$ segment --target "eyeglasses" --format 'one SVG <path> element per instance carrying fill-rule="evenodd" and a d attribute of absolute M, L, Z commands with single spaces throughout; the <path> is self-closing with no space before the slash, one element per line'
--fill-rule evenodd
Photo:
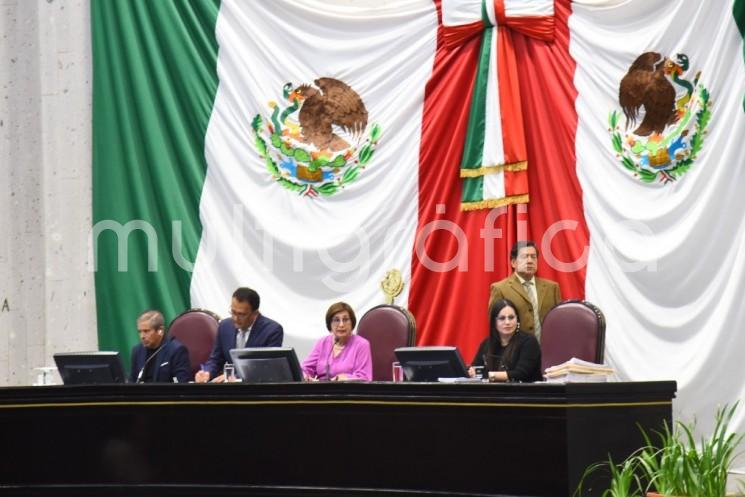
<path fill-rule="evenodd" d="M 347 317 L 340 318 L 336 317 L 331 320 L 332 325 L 346 324 L 351 322 L 351 318 Z"/>
<path fill-rule="evenodd" d="M 513 315 L 509 315 L 507 316 L 498 316 L 497 319 L 499 321 L 511 320 L 515 320 L 517 316 Z"/>

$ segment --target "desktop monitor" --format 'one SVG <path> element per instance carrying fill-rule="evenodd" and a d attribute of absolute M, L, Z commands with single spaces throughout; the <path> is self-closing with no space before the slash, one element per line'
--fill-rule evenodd
<path fill-rule="evenodd" d="M 395 349 L 395 354 L 403 369 L 407 381 L 424 382 L 436 382 L 440 378 L 455 378 L 468 376 L 467 369 L 457 348 L 449 346 L 425 346 L 421 347 L 403 347 Z"/>
<path fill-rule="evenodd" d="M 72 353 L 58 353 L 53 355 L 56 364 L 60 375 L 65 385 L 95 384 L 125 383 L 125 376 L 119 352 L 74 352 Z"/>
<path fill-rule="evenodd" d="M 234 349 L 230 351 L 231 358 L 238 376 L 243 382 L 254 383 L 273 383 L 302 381 L 302 372 L 294 349 L 290 347 L 264 347 L 262 348 L 248 348 Z"/>

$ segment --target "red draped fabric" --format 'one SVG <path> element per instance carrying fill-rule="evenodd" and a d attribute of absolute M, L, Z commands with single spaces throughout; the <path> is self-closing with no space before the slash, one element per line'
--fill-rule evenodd
<path fill-rule="evenodd" d="M 533 38 L 540 40 L 550 41 L 554 39 L 555 31 L 555 24 L 554 17 L 516 17 L 507 19 L 507 26 L 515 32 L 518 32 Z"/>
<path fill-rule="evenodd" d="M 490 283 L 506 277 L 510 272 L 507 252 L 517 237 L 534 239 L 539 243 L 549 227 L 563 220 L 575 229 L 559 230 L 549 245 L 552 252 L 562 263 L 578 260 L 589 243 L 587 227 L 583 215 L 581 191 L 575 172 L 574 143 L 577 121 L 574 103 L 576 92 L 573 86 L 574 63 L 570 56 L 567 21 L 570 11 L 569 0 L 557 0 L 555 7 L 556 39 L 552 44 L 516 33 L 512 34 L 518 70 L 519 92 L 524 120 L 529 167 L 527 174 L 530 191 L 530 205 L 464 212 L 460 210 L 461 185 L 457 166 L 461 158 L 481 37 L 460 33 L 460 45 L 445 40 L 452 28 L 440 27 L 433 71 L 425 93 L 419 172 L 419 219 L 413 259 L 409 307 L 417 320 L 417 340 L 420 345 L 450 344 L 458 346 L 468 363 L 488 329 L 486 315 Z M 565 298 L 583 298 L 585 268 L 564 273 L 551 267 L 543 260 L 538 275 L 559 281 Z"/>
<path fill-rule="evenodd" d="M 464 45 L 473 38 L 479 37 L 484 28 L 483 21 L 477 21 L 467 24 L 454 26 L 440 27 L 440 34 L 445 48 L 452 49 Z"/>
<path fill-rule="evenodd" d="M 524 160 L 527 156 L 524 128 L 524 120 L 521 107 L 520 82 L 517 76 L 517 61 L 513 44 L 513 35 L 508 28 L 500 26 L 496 30 L 497 41 L 496 46 L 497 52 L 497 73 L 499 77 L 498 89 L 499 94 L 504 154 L 505 164 L 517 163 Z"/>
<path fill-rule="evenodd" d="M 574 85 L 575 62 L 569 54 L 569 36 L 568 19 L 571 13 L 571 3 L 567 0 L 556 0 L 555 5 L 556 29 L 554 43 L 547 43 L 517 34 L 513 36 L 515 52 L 518 62 L 518 78 L 520 83 L 522 108 L 526 126 L 526 136 L 529 165 L 530 202 L 528 206 L 529 230 L 531 238 L 538 242 L 553 228 L 558 233 L 551 237 L 550 250 L 562 264 L 576 263 L 576 270 L 568 271 L 558 270 L 546 262 L 550 254 L 544 250 L 538 275 L 558 281 L 564 298 L 585 298 L 586 254 L 590 246 L 589 233 L 584 215 L 582 191 L 576 172 L 575 139 L 577 128 L 577 115 L 575 107 L 577 91 Z"/>

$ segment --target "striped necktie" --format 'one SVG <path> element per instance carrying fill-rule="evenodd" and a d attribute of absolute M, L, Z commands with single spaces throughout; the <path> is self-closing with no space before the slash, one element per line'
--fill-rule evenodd
<path fill-rule="evenodd" d="M 238 332 L 236 335 L 236 348 L 243 348 L 245 347 L 248 330 L 238 330 Z"/>
<path fill-rule="evenodd" d="M 533 328 L 536 339 L 540 342 L 541 327 L 538 303 L 537 300 L 537 289 L 534 293 L 533 289 L 534 285 L 534 281 L 532 279 L 529 281 L 524 281 L 523 284 L 526 292 L 530 301 L 532 307 L 534 322 L 534 328 Z"/>

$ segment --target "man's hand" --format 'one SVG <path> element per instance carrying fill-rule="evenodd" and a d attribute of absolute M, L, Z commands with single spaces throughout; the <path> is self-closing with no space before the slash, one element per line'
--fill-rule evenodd
<path fill-rule="evenodd" d="M 209 381 L 209 379 L 210 375 L 208 371 L 201 370 L 196 373 L 195 378 L 195 382 L 198 383 L 205 383 Z"/>

